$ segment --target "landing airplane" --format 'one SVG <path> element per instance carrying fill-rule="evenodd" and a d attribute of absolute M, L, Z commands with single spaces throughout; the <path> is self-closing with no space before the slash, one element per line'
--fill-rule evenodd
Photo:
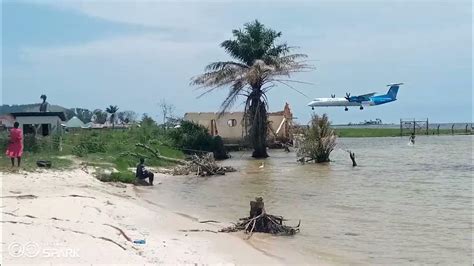
<path fill-rule="evenodd" d="M 348 111 L 348 106 L 360 106 L 360 110 L 364 109 L 364 105 L 368 106 L 372 106 L 379 105 L 395 101 L 400 85 L 403 85 L 403 83 L 395 83 L 386 85 L 390 87 L 387 93 L 388 94 L 375 96 L 375 93 L 371 93 L 357 96 L 350 96 L 350 93 L 346 93 L 346 97 L 342 98 L 335 98 L 335 95 L 331 95 L 331 98 L 317 98 L 307 104 L 314 110 L 315 107 L 323 107 L 344 106 L 346 111 Z"/>

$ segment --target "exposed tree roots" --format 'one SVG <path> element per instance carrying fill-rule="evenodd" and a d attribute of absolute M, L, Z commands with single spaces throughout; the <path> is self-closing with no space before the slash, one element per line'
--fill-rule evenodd
<path fill-rule="evenodd" d="M 293 235 L 299 232 L 300 221 L 296 227 L 288 226 L 283 224 L 284 218 L 281 216 L 272 215 L 266 213 L 264 206 L 263 199 L 261 198 L 256 198 L 256 201 L 251 201 L 250 204 L 251 208 L 249 217 L 240 218 L 238 223 L 233 226 L 221 229 L 219 232 L 229 232 L 244 231 L 249 234 L 249 239 L 254 232 L 260 232 L 273 234 L 278 235 Z"/>

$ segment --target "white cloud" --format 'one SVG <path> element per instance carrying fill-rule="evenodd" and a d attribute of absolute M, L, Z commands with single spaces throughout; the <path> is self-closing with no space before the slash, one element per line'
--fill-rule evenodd
<path fill-rule="evenodd" d="M 26 87 L 38 84 L 45 85 L 60 97 L 66 87 L 68 92 L 66 105 L 78 105 L 76 100 L 83 94 L 94 95 L 86 107 L 98 107 L 112 95 L 119 95 L 110 100 L 125 108 L 152 113 L 160 97 L 172 99 L 180 111 L 204 111 L 217 109 L 223 93 L 211 94 L 209 98 L 196 100 L 197 93 L 188 86 L 189 78 L 201 72 L 208 62 L 229 58 L 218 45 L 223 40 L 230 37 L 231 30 L 257 17 L 269 26 L 284 31 L 283 39 L 294 45 L 300 46 L 299 52 L 307 53 L 311 59 L 316 59 L 317 71 L 298 75 L 298 79 L 313 82 L 319 86 L 302 86 L 302 90 L 311 96 L 328 95 L 335 92 L 339 95 L 349 90 L 355 93 L 362 93 L 390 82 L 403 81 L 416 90 L 407 91 L 404 87 L 402 93 L 403 101 L 397 102 L 408 115 L 415 110 L 423 112 L 439 108 L 418 108 L 418 99 L 457 81 L 459 86 L 452 89 L 449 93 L 465 94 L 470 88 L 461 87 L 469 77 L 455 72 L 471 63 L 471 25 L 465 21 L 465 11 L 456 4 L 449 6 L 418 3 L 413 6 L 406 1 L 391 5 L 364 2 L 354 8 L 346 8 L 344 3 L 298 4 L 283 1 L 271 6 L 260 1 L 252 2 L 180 2 L 160 1 L 156 2 L 76 1 L 55 1 L 48 4 L 67 11 L 76 11 L 88 16 L 116 22 L 169 29 L 165 31 L 138 34 L 100 39 L 82 44 L 42 47 L 25 46 L 21 49 L 23 58 L 30 68 L 16 70 L 26 78 L 10 79 L 9 84 Z M 296 115 L 303 119 L 308 117 L 305 98 L 287 89 L 277 89 L 269 94 L 273 110 L 281 107 L 287 99 L 294 107 Z M 385 116 L 395 121 L 398 115 L 391 106 L 371 112 L 377 114 L 378 110 L 387 110 Z M 347 119 L 336 112 L 334 119 Z M 442 98 L 442 104 L 449 105 L 449 99 Z M 357 114 L 361 117 L 372 113 Z M 8 71 L 10 78 L 15 74 Z"/>

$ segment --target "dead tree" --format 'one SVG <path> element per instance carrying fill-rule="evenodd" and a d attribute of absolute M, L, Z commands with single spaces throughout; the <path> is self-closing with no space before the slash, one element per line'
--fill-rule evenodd
<path fill-rule="evenodd" d="M 233 226 L 221 229 L 220 232 L 229 232 L 244 231 L 249 234 L 249 239 L 253 232 L 257 232 L 268 233 L 278 235 L 293 235 L 299 232 L 300 221 L 296 227 L 288 226 L 283 224 L 284 218 L 281 216 L 272 215 L 266 213 L 264 206 L 263 198 L 257 197 L 255 201 L 250 201 L 250 213 L 249 217 L 240 218 L 238 223 Z"/>

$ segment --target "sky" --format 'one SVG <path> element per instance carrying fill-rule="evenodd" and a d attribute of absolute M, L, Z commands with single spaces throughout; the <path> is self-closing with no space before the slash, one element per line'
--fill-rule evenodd
<path fill-rule="evenodd" d="M 274 87 L 269 93 L 269 110 L 281 111 L 286 101 L 290 104 L 298 123 L 306 125 L 313 111 L 306 105 L 312 98 L 338 96 L 363 94 L 373 92 L 386 93 L 388 83 L 403 82 L 396 102 L 360 110 L 356 107 L 345 112 L 343 107 L 319 108 L 314 111 L 319 114 L 326 113 L 335 124 L 380 119 L 387 123 L 398 123 L 401 118 L 429 119 L 436 122 L 471 122 L 473 117 L 472 68 L 472 1 L 381 1 L 162 1 L 110 1 L 106 0 L 86 1 L 19 1 L 3 0 L 2 7 L 2 104 L 22 104 L 38 102 L 41 94 L 46 94 L 50 103 L 67 107 L 102 108 L 112 104 L 124 110 L 146 113 L 156 118 L 160 117 L 159 102 L 163 100 L 175 106 L 175 115 L 181 116 L 186 112 L 202 112 L 217 111 L 227 92 L 227 87 L 198 99 L 202 91 L 189 85 L 190 78 L 204 72 L 204 67 L 211 62 L 231 59 L 219 45 L 222 41 L 232 38 L 232 30 L 242 28 L 245 23 L 257 19 L 268 27 L 283 32 L 280 41 L 296 47 L 294 52 L 307 54 L 315 71 L 295 74 L 292 79 L 309 83 L 294 86 L 306 96 L 283 86 Z M 234 106 L 233 111 L 242 111 L 242 99 Z"/>

